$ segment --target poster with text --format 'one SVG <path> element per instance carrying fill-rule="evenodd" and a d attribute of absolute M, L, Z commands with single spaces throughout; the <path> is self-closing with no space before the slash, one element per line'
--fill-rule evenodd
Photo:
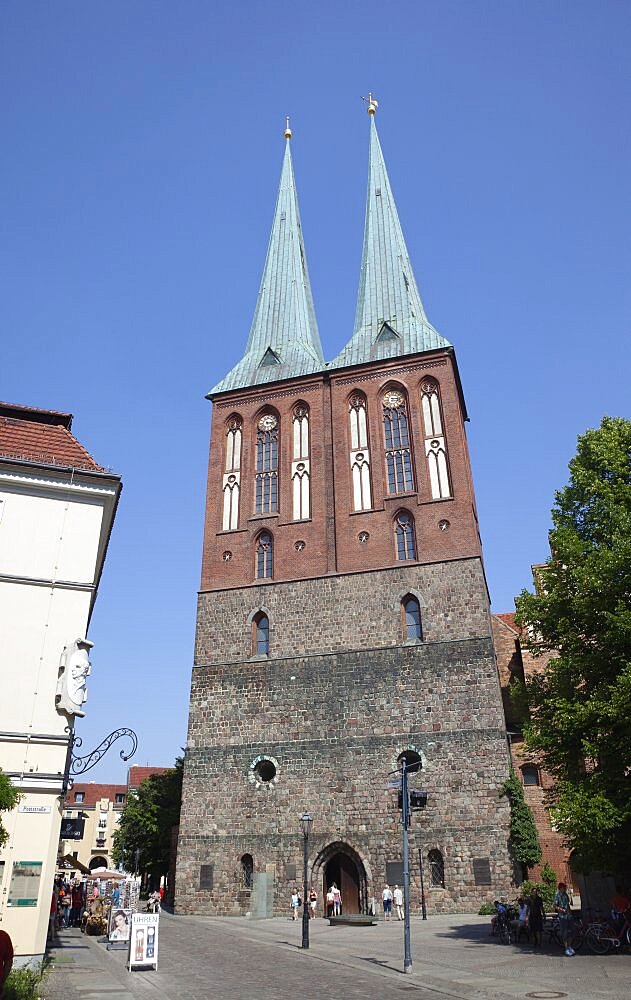
<path fill-rule="evenodd" d="M 159 914 L 147 914 L 137 913 L 131 915 L 131 934 L 129 944 L 129 954 L 128 965 L 130 970 L 139 967 L 153 966 L 157 969 L 158 963 L 158 946 Z"/>

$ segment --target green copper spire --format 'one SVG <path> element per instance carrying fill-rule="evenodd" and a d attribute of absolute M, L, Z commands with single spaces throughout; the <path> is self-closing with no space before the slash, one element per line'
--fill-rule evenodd
<path fill-rule="evenodd" d="M 378 359 L 407 355 L 450 346 L 449 342 L 438 333 L 428 321 L 420 297 L 401 227 L 375 124 L 376 102 L 370 94 L 368 110 L 371 119 L 369 169 L 362 264 L 353 337 L 329 367 L 342 367 Z"/>
<path fill-rule="evenodd" d="M 324 362 L 315 314 L 307 266 L 290 147 L 291 132 L 288 120 L 285 132 L 286 146 L 277 201 L 267 254 L 253 320 L 244 356 L 232 370 L 210 391 L 209 395 L 248 386 L 277 381 L 322 370 Z"/>

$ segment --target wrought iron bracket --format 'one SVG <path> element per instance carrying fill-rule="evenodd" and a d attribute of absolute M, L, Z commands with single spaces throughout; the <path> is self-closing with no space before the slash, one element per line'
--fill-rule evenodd
<path fill-rule="evenodd" d="M 76 756 L 73 750 L 82 746 L 82 738 L 75 736 L 72 728 L 68 726 L 66 730 L 69 734 L 69 741 L 64 781 L 64 792 L 74 780 L 71 776 L 83 774 L 95 766 L 104 756 L 116 740 L 123 737 L 128 737 L 131 741 L 131 748 L 127 753 L 123 750 L 120 751 L 120 756 L 123 761 L 129 760 L 134 754 L 137 748 L 138 740 L 136 733 L 128 727 L 120 728 L 107 735 L 98 746 L 88 754 L 84 756 Z"/>

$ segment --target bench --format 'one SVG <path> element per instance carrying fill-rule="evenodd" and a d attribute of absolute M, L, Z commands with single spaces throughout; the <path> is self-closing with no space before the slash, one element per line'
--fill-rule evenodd
<path fill-rule="evenodd" d="M 376 925 L 378 922 L 376 915 L 353 913 L 355 914 L 332 916 L 328 917 L 330 926 L 369 926 Z"/>

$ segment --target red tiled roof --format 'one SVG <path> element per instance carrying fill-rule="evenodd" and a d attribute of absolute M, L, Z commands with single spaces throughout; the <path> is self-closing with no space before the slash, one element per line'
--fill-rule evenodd
<path fill-rule="evenodd" d="M 128 788 L 133 789 L 137 789 L 142 781 L 154 775 L 163 774 L 173 768 L 162 767 L 142 766 L 131 766 L 128 771 Z"/>
<path fill-rule="evenodd" d="M 105 798 L 114 803 L 116 794 L 121 794 L 126 795 L 127 791 L 127 785 L 102 784 L 93 782 L 87 783 L 75 783 L 72 789 L 69 789 L 66 796 L 66 807 L 94 807 L 99 800 Z M 76 793 L 83 793 L 84 797 L 82 802 L 76 802 Z"/>
<path fill-rule="evenodd" d="M 48 465 L 79 468 L 92 471 L 104 471 L 71 433 L 72 415 L 70 414 L 4 403 L 0 403 L 0 457 L 37 462 Z"/>
<path fill-rule="evenodd" d="M 514 631 L 519 634 L 520 630 L 518 626 L 515 621 L 515 613 L 499 613 L 494 616 L 499 619 L 507 625 Z"/>

